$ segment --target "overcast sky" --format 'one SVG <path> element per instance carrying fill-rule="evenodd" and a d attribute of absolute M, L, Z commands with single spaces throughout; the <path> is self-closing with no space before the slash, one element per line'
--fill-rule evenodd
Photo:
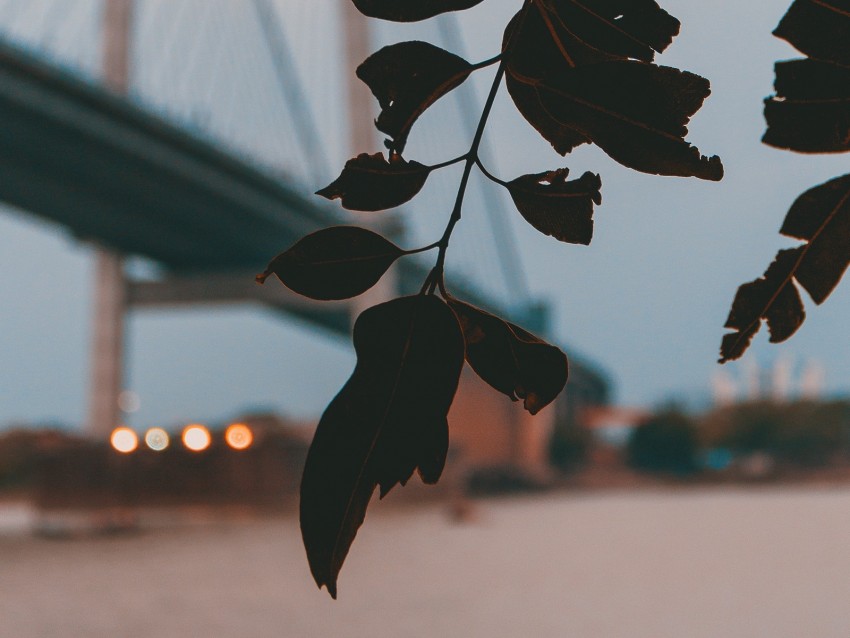
<path fill-rule="evenodd" d="M 548 299 L 555 307 L 555 335 L 563 343 L 598 362 L 611 376 L 621 403 L 647 406 L 673 397 L 700 398 L 708 396 L 723 324 L 737 286 L 760 275 L 779 248 L 795 244 L 776 233 L 789 206 L 802 191 L 850 170 L 848 156 L 803 156 L 762 146 L 762 99 L 771 92 L 774 60 L 795 57 L 794 49 L 770 35 L 791 0 L 714 1 L 666 0 L 662 4 L 683 22 L 682 33 L 658 62 L 696 72 L 711 79 L 713 94 L 692 122 L 690 138 L 705 154 L 722 156 L 727 174 L 722 183 L 648 176 L 619 167 L 596 148 L 584 147 L 566 159 L 560 157 L 519 117 L 507 99 L 498 101 L 488 132 L 493 148 L 493 169 L 506 178 L 566 166 L 577 176 L 586 169 L 602 174 L 604 204 L 597 210 L 595 236 L 590 248 L 562 244 L 533 230 L 515 213 L 510 222 L 523 256 L 531 296 Z M 254 308 L 204 309 L 137 313 L 128 321 L 128 386 L 141 396 L 141 409 L 127 419 L 136 426 L 175 425 L 184 420 L 221 420 L 248 408 L 271 407 L 296 416 L 316 416 L 349 375 L 354 359 L 345 342 Z M 1 209 L 0 222 L 0 426 L 15 421 L 58 421 L 78 425 L 84 420 L 90 331 L 92 262 L 90 249 L 53 227 L 20 212 Z M 791 342 L 773 347 L 761 333 L 747 357 L 767 367 L 781 357 L 792 357 L 800 368 L 808 359 L 820 362 L 826 371 L 826 388 L 833 393 L 850 391 L 850 344 L 844 328 L 850 317 L 850 286 L 845 282 L 821 308 L 807 300 L 808 320 Z M 488 57 L 499 47 L 502 26 L 519 0 L 488 0 L 462 17 L 471 62 Z M 432 160 L 427 128 L 455 106 L 447 101 L 421 119 L 407 149 L 409 158 Z M 380 27 L 380 37 L 401 40 L 418 36 L 417 27 L 391 26 Z M 340 131 L 339 119 L 327 105 L 315 114 L 332 131 Z M 309 30 L 287 25 L 299 50 L 311 41 Z M 281 1 L 283 15 L 305 15 L 305 2 Z M 333 0 L 313 0 L 310 13 L 331 12 Z M 245 6 L 231 0 L 223 5 L 236 21 Z M 445 222 L 441 214 L 432 214 L 436 234 Z M 334 161 L 342 161 L 342 150 L 330 148 Z M 740 374 L 740 364 L 726 366 L 732 376 Z M 469 200 L 471 219 L 481 200 Z M 483 92 L 490 70 L 475 85 Z"/>

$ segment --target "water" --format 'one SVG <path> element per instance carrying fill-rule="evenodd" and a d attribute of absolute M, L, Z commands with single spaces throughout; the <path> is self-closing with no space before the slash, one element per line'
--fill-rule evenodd
<path fill-rule="evenodd" d="M 340 580 L 340 601 L 334 602 L 313 587 L 293 518 L 219 522 L 154 530 L 135 535 L 59 541 L 0 535 L 0 636 L 35 637 L 195 636 L 381 638 L 455 637 L 472 638 L 586 638 L 751 638 L 850 637 L 850 490 L 755 489 L 733 491 L 668 491 L 654 493 L 567 495 L 483 502 L 472 523 L 453 525 L 439 506 L 414 509 L 374 508 L 354 545 Z"/>

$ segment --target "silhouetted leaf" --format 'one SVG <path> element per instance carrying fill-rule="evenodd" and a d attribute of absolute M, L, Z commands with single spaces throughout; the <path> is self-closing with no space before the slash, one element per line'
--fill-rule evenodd
<path fill-rule="evenodd" d="M 487 383 L 513 400 L 524 399 L 524 408 L 534 415 L 555 399 L 563 389 L 568 377 L 568 364 L 566 356 L 558 349 L 519 327 L 462 301 L 452 298 L 448 302 L 459 319 L 466 343 L 466 360 L 479 376 Z"/>
<path fill-rule="evenodd" d="M 774 35 L 787 41 L 799 50 L 812 58 L 828 61 L 850 67 L 850 2 L 846 0 L 795 0 L 775 31 Z"/>
<path fill-rule="evenodd" d="M 473 70 L 473 66 L 461 58 L 440 48 L 425 42 L 411 41 L 385 47 L 368 58 L 357 70 L 357 76 L 367 84 L 379 102 L 382 110 L 376 122 L 377 129 L 393 137 L 392 149 L 401 153 L 404 149 L 410 129 L 420 114 L 438 99 L 462 83 Z"/>
<path fill-rule="evenodd" d="M 806 240 L 806 244 L 793 249 L 780 251 L 776 259 L 761 279 L 740 286 L 725 327 L 736 330 L 724 336 L 721 348 L 721 363 L 738 358 L 744 353 L 760 326 L 761 320 L 766 320 L 771 333 L 771 342 L 777 343 L 789 338 L 804 321 L 805 313 L 794 280 L 804 287 L 816 303 L 820 304 L 826 299 L 839 282 L 850 263 L 850 174 L 830 181 L 806 192 L 795 201 L 788 214 L 781 230 L 784 235 Z"/>
<path fill-rule="evenodd" d="M 364 311 L 355 323 L 353 340 L 358 359 L 353 375 L 324 412 L 309 451 L 301 485 L 301 529 L 311 570 L 318 586 L 326 586 L 334 598 L 338 573 L 365 515 L 367 505 L 377 485 L 384 496 L 396 483 L 405 484 L 416 469 L 426 483 L 436 483 L 443 469 L 448 445 L 447 414 L 456 390 L 463 361 L 463 336 L 456 318 L 443 301 L 433 296 L 421 295 L 392 300 Z"/>
<path fill-rule="evenodd" d="M 411 22 L 423 20 L 445 12 L 464 10 L 479 4 L 482 0 L 352 0 L 358 10 L 366 16 L 400 22 Z"/>
<path fill-rule="evenodd" d="M 633 58 L 649 62 L 653 61 L 655 52 L 663 52 L 679 32 L 680 22 L 665 11 L 653 0 L 542 0 L 550 19 L 560 32 L 606 54 L 622 58 Z"/>
<path fill-rule="evenodd" d="M 406 253 L 377 233 L 358 227 L 340 226 L 317 231 L 303 238 L 286 251 L 274 258 L 263 273 L 257 276 L 257 281 L 262 284 L 271 274 L 275 274 L 288 287 L 301 295 L 320 300 L 336 300 L 349 298 L 363 293 L 376 283 L 396 259 Z"/>
<path fill-rule="evenodd" d="M 531 10 L 518 12 L 506 29 L 502 47 L 507 53 L 507 87 L 517 107 L 526 118 L 561 155 L 588 141 L 594 142 L 617 161 L 634 169 L 654 174 L 688 176 L 719 181 L 723 172 L 719 157 L 706 158 L 684 140 L 689 119 L 700 107 L 710 92 L 708 81 L 694 74 L 632 60 L 618 59 L 626 50 L 617 47 L 628 41 L 639 48 L 629 53 L 651 59 L 653 48 L 664 49 L 678 29 L 678 22 L 652 2 L 600 2 L 549 1 L 550 11 Z M 586 15 L 585 36 L 607 50 L 595 49 L 567 28 L 580 29 L 560 18 L 560 13 Z M 633 31 L 612 29 L 627 16 L 621 6 L 630 5 L 634 12 L 626 23 Z"/>
<path fill-rule="evenodd" d="M 817 303 L 821 304 L 836 287 L 850 263 L 850 175 L 845 175 L 809 190 L 801 195 L 792 206 L 787 215 L 780 232 L 785 235 L 807 241 L 800 264 L 793 275 Z"/>
<path fill-rule="evenodd" d="M 513 75 L 508 74 L 505 79 L 508 92 L 517 108 L 524 118 L 536 129 L 541 136 L 551 144 L 555 151 L 561 155 L 565 155 L 581 144 L 587 143 L 591 141 L 573 129 L 561 123 L 548 113 L 542 104 L 537 90 L 534 86 L 515 79 Z"/>
<path fill-rule="evenodd" d="M 421 189 L 426 181 L 431 169 L 415 161 L 408 162 L 393 154 L 388 162 L 381 153 L 371 155 L 364 153 L 346 162 L 340 177 L 316 194 L 331 200 L 340 198 L 344 207 L 351 210 L 366 211 L 378 211 L 398 206 L 414 197 Z"/>
<path fill-rule="evenodd" d="M 565 168 L 538 174 L 521 176 L 508 183 L 509 192 L 520 213 L 536 229 L 561 241 L 587 245 L 591 242 L 593 231 L 593 204 L 601 204 L 601 180 L 599 176 L 589 172 L 584 173 L 578 180 L 567 181 L 569 170 Z"/>
<path fill-rule="evenodd" d="M 710 180 L 720 180 L 724 174 L 720 158 L 701 156 L 698 150 L 684 140 L 689 119 L 700 107 L 710 92 L 708 81 L 700 76 L 668 67 L 662 67 L 635 61 L 615 61 L 569 69 L 557 78 L 535 83 L 542 105 L 553 118 L 591 140 L 621 164 L 646 173 L 675 176 L 692 176 Z"/>
<path fill-rule="evenodd" d="M 570 68 L 550 34 L 538 10 L 519 11 L 509 23 L 505 30 L 502 47 L 504 53 L 510 47 L 507 72 L 505 79 L 507 90 L 520 113 L 560 155 L 565 155 L 579 145 L 590 142 L 586 137 L 557 121 L 543 108 L 536 87 L 531 84 L 530 80 L 539 80 L 549 75 L 556 75 Z M 571 55 L 575 57 L 579 54 L 574 50 Z"/>
<path fill-rule="evenodd" d="M 768 127 L 763 140 L 767 144 L 801 152 L 841 152 L 850 150 L 850 2 L 846 0 L 795 0 L 773 34 L 789 42 L 813 59 L 780 62 L 776 66 L 776 96 L 766 100 L 765 111 Z M 771 331 L 771 342 L 778 342 L 790 337 L 803 321 L 805 314 L 794 284 L 795 280 L 806 289 L 816 303 L 821 304 L 836 287 L 850 263 L 850 174 L 811 189 L 798 198 L 789 211 L 780 233 L 807 241 L 797 249 L 781 251 L 763 278 L 739 288 L 726 326 L 737 331 L 723 337 L 720 363 L 741 357 L 765 318 Z"/>
<path fill-rule="evenodd" d="M 513 74 L 534 79 L 545 79 L 551 77 L 557 77 L 560 73 L 577 65 L 590 64 L 614 60 L 617 56 L 606 53 L 589 45 L 574 35 L 563 23 L 555 13 L 544 9 L 539 4 L 528 11 L 519 11 L 506 26 L 501 49 L 508 55 L 508 64 Z"/>
<path fill-rule="evenodd" d="M 850 151 L 850 68 L 808 59 L 776 63 L 776 96 L 769 98 L 765 101 L 765 115 L 768 125 L 763 141 L 769 145 L 801 152 L 839 152 Z M 850 51 L 850 39 L 843 45 Z"/>
<path fill-rule="evenodd" d="M 739 358 L 745 351 L 760 328 L 761 320 L 766 320 L 771 334 L 771 342 L 778 343 L 790 337 L 804 321 L 805 314 L 801 298 L 793 282 L 793 274 L 801 255 L 801 248 L 780 251 L 775 260 L 761 278 L 739 287 L 725 326 L 736 331 L 723 336 L 720 363 Z"/>

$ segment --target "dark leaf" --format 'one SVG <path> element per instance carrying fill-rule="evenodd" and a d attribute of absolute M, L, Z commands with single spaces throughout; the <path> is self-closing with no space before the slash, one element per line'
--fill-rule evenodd
<path fill-rule="evenodd" d="M 746 350 L 759 329 L 762 320 L 766 320 L 771 334 L 771 342 L 778 343 L 790 337 L 804 321 L 805 313 L 799 293 L 793 282 L 793 274 L 801 255 L 801 248 L 780 251 L 775 260 L 761 278 L 741 286 L 738 290 L 725 326 L 736 331 L 723 336 L 720 363 L 739 358 Z"/>
<path fill-rule="evenodd" d="M 794 275 L 816 303 L 821 304 L 837 286 L 850 262 L 850 175 L 844 175 L 803 193 L 794 203 L 788 213 L 780 232 L 785 235 L 807 241 L 801 262 Z"/>
<path fill-rule="evenodd" d="M 804 287 L 816 303 L 821 304 L 837 285 L 850 264 L 850 174 L 833 180 L 810 190 L 800 196 L 790 209 L 781 230 L 784 235 L 806 240 L 807 243 L 794 249 L 781 251 L 762 279 L 740 286 L 725 327 L 737 331 L 724 336 L 721 348 L 721 362 L 739 358 L 747 348 L 762 319 L 767 320 L 772 342 L 780 342 L 790 337 L 804 321 L 805 313 L 794 280 Z"/>
<path fill-rule="evenodd" d="M 656 52 L 663 52 L 679 32 L 680 22 L 666 12 L 653 0 L 542 0 L 551 20 L 563 34 L 604 53 L 621 58 L 631 58 L 652 62 Z"/>
<path fill-rule="evenodd" d="M 398 22 L 411 22 L 423 20 L 445 12 L 465 10 L 478 4 L 483 0 L 352 0 L 358 10 L 366 16 Z"/>
<path fill-rule="evenodd" d="M 336 300 L 349 298 L 363 293 L 376 283 L 397 258 L 406 253 L 377 233 L 358 227 L 341 226 L 321 230 L 306 236 L 290 248 L 273 259 L 263 273 L 257 276 L 257 281 L 262 284 L 271 274 L 275 274 L 288 287 L 301 295 L 320 300 Z"/>
<path fill-rule="evenodd" d="M 347 161 L 340 177 L 316 194 L 331 200 L 340 198 L 343 207 L 351 210 L 366 211 L 376 211 L 396 207 L 413 198 L 422 188 L 430 172 L 430 168 L 414 161 L 408 162 L 397 156 L 392 156 L 388 162 L 381 153 L 370 155 L 365 153 Z"/>
<path fill-rule="evenodd" d="M 585 136 L 557 121 L 543 107 L 534 82 L 550 76 L 555 77 L 571 68 L 549 32 L 539 12 L 535 10 L 519 11 L 508 24 L 503 39 L 503 51 L 510 50 L 505 81 L 509 93 L 519 112 L 553 147 L 561 155 L 571 152 L 574 148 L 589 141 Z M 583 47 L 568 53 L 570 57 L 575 58 L 587 49 Z M 594 54 L 592 61 L 598 61 Z"/>
<path fill-rule="evenodd" d="M 787 41 L 799 50 L 812 58 L 823 60 L 850 67 L 850 0 L 795 0 L 775 31 L 774 35 Z"/>
<path fill-rule="evenodd" d="M 508 65 L 512 73 L 535 79 L 544 79 L 557 76 L 563 71 L 582 64 L 593 64 L 616 59 L 616 56 L 608 54 L 592 47 L 575 36 L 559 19 L 558 15 L 544 9 L 539 4 L 530 10 L 518 12 L 507 25 L 502 44 L 503 51 L 508 53 Z"/>
<path fill-rule="evenodd" d="M 684 140 L 689 119 L 700 107 L 710 92 L 708 81 L 699 76 L 668 67 L 662 67 L 635 61 L 615 61 L 600 64 L 576 67 L 554 78 L 536 84 L 542 105 L 553 118 L 591 140 L 621 164 L 646 173 L 676 176 L 692 176 L 710 180 L 720 180 L 724 174 L 720 158 L 701 156 L 697 149 Z"/>
<path fill-rule="evenodd" d="M 367 84 L 379 102 L 382 110 L 376 122 L 377 129 L 393 137 L 392 149 L 400 153 L 404 149 L 410 129 L 415 121 L 431 104 L 463 82 L 474 68 L 463 59 L 436 46 L 424 42 L 410 41 L 385 47 L 368 58 L 357 70 L 357 76 Z"/>
<path fill-rule="evenodd" d="M 584 173 L 578 180 L 567 181 L 569 170 L 565 168 L 538 174 L 521 176 L 508 183 L 509 192 L 520 213 L 536 229 L 561 241 L 587 245 L 591 242 L 593 231 L 593 206 L 601 204 L 601 180 L 599 176 L 589 172 Z"/>
<path fill-rule="evenodd" d="M 850 152 L 850 4 L 850 0 L 795 0 L 774 33 L 808 55 L 810 59 L 781 62 L 776 65 L 776 96 L 766 99 L 765 111 L 768 127 L 763 140 L 766 144 L 801 152 Z M 850 174 L 811 189 L 798 198 L 789 211 L 780 233 L 807 241 L 794 250 L 781 251 L 764 278 L 743 286 L 738 291 L 727 325 L 737 331 L 723 337 L 720 363 L 742 356 L 763 318 L 771 329 L 771 341 L 777 342 L 789 338 L 806 317 L 793 282 L 799 283 L 819 305 L 836 287 L 850 264 Z"/>
<path fill-rule="evenodd" d="M 781 62 L 776 65 L 776 96 L 769 98 L 765 101 L 765 115 L 768 125 L 763 141 L 769 145 L 801 152 L 839 152 L 850 151 L 850 68 L 808 59 Z M 850 49 L 850 39 L 845 44 L 845 48 Z"/>
<path fill-rule="evenodd" d="M 325 586 L 334 598 L 338 574 L 365 514 L 368 503 L 377 485 L 384 496 L 396 483 L 405 484 L 416 469 L 425 483 L 436 483 L 443 469 L 448 445 L 447 414 L 456 390 L 463 361 L 463 336 L 456 318 L 443 301 L 433 296 L 420 295 L 391 301 L 365 310 L 355 323 L 353 340 L 358 359 L 352 376 L 324 412 L 309 451 L 301 485 L 301 530 L 311 570 L 319 587 Z"/>
<path fill-rule="evenodd" d="M 459 319 L 466 343 L 466 360 L 479 376 L 487 383 L 513 400 L 524 399 L 524 408 L 534 415 L 555 399 L 563 389 L 568 377 L 568 364 L 566 356 L 560 350 L 513 324 L 504 321 L 493 315 L 457 299 L 450 299 L 449 304 Z"/>
<path fill-rule="evenodd" d="M 507 65 L 507 87 L 519 111 L 561 155 L 588 141 L 594 142 L 620 163 L 643 172 L 666 175 L 694 176 L 714 180 L 721 179 L 723 171 L 719 157 L 706 158 L 684 140 L 689 119 L 700 107 L 710 92 L 708 81 L 694 74 L 637 61 L 617 59 L 613 54 L 590 47 L 571 32 L 549 11 L 528 10 L 519 12 L 507 27 L 502 46 L 509 55 Z M 572 0 L 551 3 L 547 6 L 584 11 L 592 5 L 588 0 L 580 8 Z M 592 7 L 600 11 L 618 11 L 619 2 L 600 2 Z M 672 38 L 675 19 L 658 15 L 659 24 L 667 22 L 666 33 Z M 631 2 L 632 7 L 650 10 L 649 3 Z M 653 39 L 653 45 L 663 49 L 665 37 Z"/>
<path fill-rule="evenodd" d="M 520 113 L 538 132 L 545 139 L 551 144 L 555 151 L 561 155 L 565 155 L 578 146 L 590 142 L 590 140 L 575 130 L 561 123 L 546 111 L 541 102 L 540 96 L 534 86 L 517 80 L 511 75 L 506 75 L 506 86 L 513 101 Z"/>

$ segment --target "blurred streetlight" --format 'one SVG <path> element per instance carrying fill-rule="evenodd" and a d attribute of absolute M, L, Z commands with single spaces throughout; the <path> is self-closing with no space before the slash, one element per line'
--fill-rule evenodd
<path fill-rule="evenodd" d="M 151 450 L 159 452 L 164 450 L 170 445 L 170 438 L 168 433 L 161 428 L 155 428 L 157 427 L 148 429 L 145 435 L 145 443 Z"/>
<path fill-rule="evenodd" d="M 244 450 L 251 446 L 253 439 L 253 434 L 250 428 L 246 424 L 237 423 L 229 426 L 225 432 L 225 440 L 228 445 L 235 450 Z"/>
<path fill-rule="evenodd" d="M 206 450 L 211 445 L 211 436 L 208 429 L 204 426 L 200 424 L 192 424 L 185 427 L 182 434 L 182 440 L 185 447 L 192 451 L 198 452 Z"/>
<path fill-rule="evenodd" d="M 110 439 L 110 443 L 115 450 L 121 453 L 127 454 L 136 450 L 138 446 L 138 436 L 134 431 L 127 427 L 122 426 L 115 429 L 112 433 Z"/>

